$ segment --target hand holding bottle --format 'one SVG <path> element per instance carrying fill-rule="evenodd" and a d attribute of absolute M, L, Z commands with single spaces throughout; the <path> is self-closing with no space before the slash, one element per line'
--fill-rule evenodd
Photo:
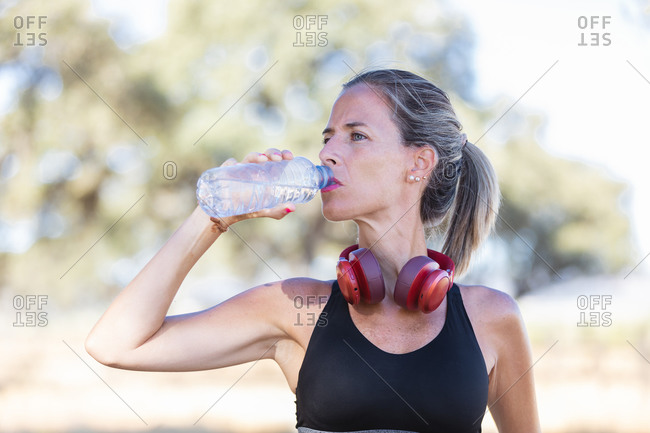
<path fill-rule="evenodd" d="M 294 203 L 289 202 L 279 204 L 273 208 L 260 210 L 244 214 L 226 217 L 222 218 L 210 217 L 210 220 L 214 223 L 213 231 L 221 230 L 222 231 L 229 226 L 239 221 L 253 218 L 266 217 L 277 219 L 281 219 L 289 213 L 294 212 L 296 208 Z M 262 163 L 272 161 L 292 160 L 294 157 L 291 151 L 287 150 L 281 151 L 275 148 L 269 148 L 264 153 L 252 152 L 248 154 L 239 162 L 234 158 L 230 158 L 220 165 L 220 167 L 226 167 L 238 164 L 253 163 Z"/>

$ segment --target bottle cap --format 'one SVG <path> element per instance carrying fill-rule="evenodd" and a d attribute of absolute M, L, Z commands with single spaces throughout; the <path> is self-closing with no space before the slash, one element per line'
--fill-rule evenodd
<path fill-rule="evenodd" d="M 334 178 L 333 172 L 331 168 L 327 166 L 322 166 L 320 165 L 316 167 L 320 175 L 319 184 L 319 189 L 322 189 L 335 183 Z"/>

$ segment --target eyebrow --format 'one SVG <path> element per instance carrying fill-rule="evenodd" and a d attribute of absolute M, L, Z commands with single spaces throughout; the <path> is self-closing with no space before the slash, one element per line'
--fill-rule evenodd
<path fill-rule="evenodd" d="M 344 126 L 348 129 L 352 129 L 356 127 L 363 126 L 367 127 L 368 125 L 362 122 L 350 122 L 345 124 Z M 334 128 L 325 128 L 322 133 L 323 135 L 334 132 Z"/>

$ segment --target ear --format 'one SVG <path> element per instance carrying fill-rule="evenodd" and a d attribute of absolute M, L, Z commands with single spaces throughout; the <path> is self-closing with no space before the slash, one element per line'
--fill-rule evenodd
<path fill-rule="evenodd" d="M 434 169 L 438 160 L 437 154 L 433 148 L 429 146 L 424 146 L 422 147 L 418 147 L 413 154 L 413 165 L 410 173 L 421 178 L 425 176 L 429 177 L 431 173 Z"/>

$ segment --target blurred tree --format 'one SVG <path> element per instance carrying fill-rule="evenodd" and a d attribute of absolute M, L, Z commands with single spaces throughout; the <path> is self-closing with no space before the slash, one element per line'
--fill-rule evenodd
<path fill-rule="evenodd" d="M 246 153 L 271 147 L 287 148 L 316 160 L 321 132 L 341 83 L 366 66 L 406 68 L 429 77 L 453 96 L 463 122 L 477 131 L 501 113 L 471 108 L 473 87 L 473 35 L 466 21 L 441 2 L 360 2 L 297 0 L 286 2 L 228 2 L 170 1 L 166 34 L 152 41 L 119 50 L 111 36 L 108 22 L 93 15 L 88 1 L 70 0 L 57 2 L 37 1 L 20 2 L 3 10 L 3 19 L 8 22 L 17 16 L 46 15 L 46 46 L 12 46 L 18 30 L 10 25 L 0 27 L 0 73 L 11 78 L 17 99 L 14 108 L 0 119 L 0 216 L 3 232 L 21 233 L 2 243 L 12 255 L 0 253 L 1 285 L 16 291 L 56 291 L 64 299 L 91 299 L 124 283 L 159 246 L 195 205 L 194 189 L 199 173 L 231 156 L 242 158 Z M 629 232 L 618 206 L 621 186 L 578 164 L 551 157 L 535 145 L 532 135 L 502 147 L 488 143 L 482 146 L 498 163 L 504 194 L 503 216 L 516 231 L 531 239 L 536 250 L 559 272 L 570 267 L 591 272 L 598 263 L 608 263 L 613 270 L 624 261 Z M 311 202 L 281 224 L 261 220 L 242 223 L 241 234 L 262 258 L 281 257 L 293 274 L 305 268 L 320 254 L 332 255 L 353 237 L 350 224 L 330 224 L 322 218 L 318 205 Z M 224 236 L 217 254 L 222 272 L 231 270 L 249 278 L 267 268 L 236 236 Z M 513 274 L 525 292 L 540 272 L 552 276 L 530 251 L 517 257 Z M 312 32 L 323 39 L 325 46 L 302 46 Z M 307 15 L 326 17 L 326 22 L 306 29 Z M 599 245 L 615 240 L 617 259 L 612 261 L 613 251 Z M 599 200 L 596 204 L 584 188 L 597 189 Z M 521 241 L 510 235 L 512 245 Z"/>
<path fill-rule="evenodd" d="M 511 252 L 509 259 L 517 294 L 523 294 L 559 278 L 566 279 L 582 273 L 594 274 L 615 272 L 630 264 L 630 229 L 628 220 L 621 211 L 621 203 L 625 190 L 625 185 L 607 177 L 602 171 L 584 164 L 549 155 L 532 140 L 533 130 L 539 122 L 531 118 L 531 128 L 525 137 L 510 139 L 494 159 L 505 200 L 500 211 L 500 221 L 497 226 L 500 236 L 506 239 Z"/>

